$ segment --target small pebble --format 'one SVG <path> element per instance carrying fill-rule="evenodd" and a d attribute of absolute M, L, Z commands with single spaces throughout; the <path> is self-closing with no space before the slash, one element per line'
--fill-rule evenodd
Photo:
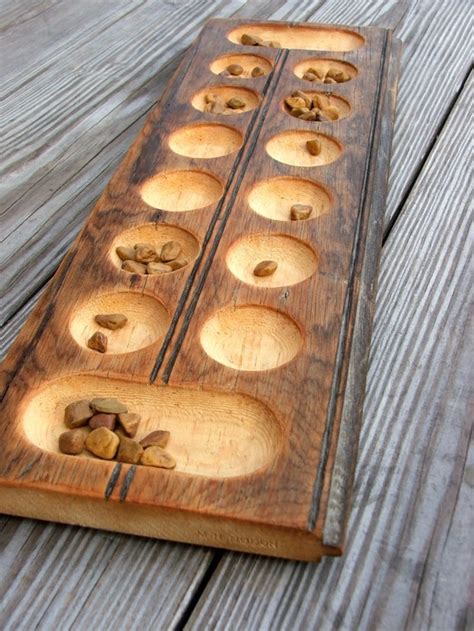
<path fill-rule="evenodd" d="M 276 270 L 278 266 L 277 262 L 273 260 L 263 260 L 254 267 L 253 274 L 259 277 L 264 277 L 272 275 Z"/>
<path fill-rule="evenodd" d="M 258 37 L 247 34 L 243 34 L 241 37 L 241 43 L 244 45 L 256 46 L 261 44 L 262 42 L 260 38 Z"/>
<path fill-rule="evenodd" d="M 159 262 L 151 262 L 147 264 L 146 271 L 149 274 L 157 274 L 166 273 L 174 270 L 172 268 L 170 265 Z"/>
<path fill-rule="evenodd" d="M 134 437 L 137 432 L 141 417 L 138 413 L 127 413 L 126 411 L 123 413 L 118 413 L 118 421 L 121 427 L 125 433 L 128 437 Z"/>
<path fill-rule="evenodd" d="M 298 116 L 299 119 L 307 121 L 315 121 L 317 118 L 317 114 L 314 112 L 310 111 L 306 113 L 301 114 L 303 115 Z"/>
<path fill-rule="evenodd" d="M 115 398 L 110 397 L 108 398 L 96 398 L 91 400 L 90 404 L 93 409 L 100 413 L 113 414 L 119 414 L 128 413 L 128 407 Z"/>
<path fill-rule="evenodd" d="M 144 450 L 141 460 L 141 464 L 148 466 L 151 466 L 168 469 L 172 469 L 176 467 L 176 462 L 174 458 L 162 448 L 155 446 L 151 446 Z"/>
<path fill-rule="evenodd" d="M 314 74 L 309 72 L 305 72 L 302 77 L 305 80 L 312 82 L 317 81 L 318 79 L 317 75 Z"/>
<path fill-rule="evenodd" d="M 89 433 L 85 440 L 85 446 L 90 452 L 100 458 L 109 460 L 115 457 L 119 443 L 119 438 L 115 433 L 104 427 L 97 428 Z"/>
<path fill-rule="evenodd" d="M 286 105 L 291 109 L 298 108 L 303 108 L 307 107 L 307 103 L 305 99 L 298 97 L 287 97 L 285 100 Z"/>
<path fill-rule="evenodd" d="M 89 400 L 78 400 L 67 405 L 65 409 L 65 414 L 64 421 L 66 426 L 71 429 L 82 426 L 87 425 L 90 418 L 94 415 L 94 411 L 90 405 Z"/>
<path fill-rule="evenodd" d="M 307 73 L 308 72 L 314 75 L 318 80 L 322 81 L 324 78 L 324 71 L 319 68 L 313 67 L 311 67 L 307 69 Z"/>
<path fill-rule="evenodd" d="M 211 104 L 216 102 L 217 100 L 217 96 L 213 94 L 207 93 L 204 98 L 206 103 L 207 103 Z"/>
<path fill-rule="evenodd" d="M 333 120 L 338 120 L 339 118 L 339 109 L 334 106 L 330 106 L 325 108 L 320 112 L 321 118 L 325 117 L 326 119 Z"/>
<path fill-rule="evenodd" d="M 148 263 L 155 260 L 157 255 L 155 248 L 149 244 L 136 244 L 135 247 L 135 260 L 140 263 Z"/>
<path fill-rule="evenodd" d="M 322 144 L 320 140 L 318 139 L 312 139 L 314 140 L 309 140 L 306 142 L 306 146 L 308 151 L 311 155 L 316 156 L 320 154 L 322 149 Z"/>
<path fill-rule="evenodd" d="M 169 241 L 163 245 L 161 249 L 160 256 L 161 261 L 166 263 L 175 259 L 181 254 L 182 249 L 180 243 L 176 241 Z"/>
<path fill-rule="evenodd" d="M 310 110 L 306 107 L 302 107 L 300 108 L 295 108 L 291 110 L 290 114 L 293 116 L 298 117 L 309 112 Z"/>
<path fill-rule="evenodd" d="M 310 108 L 312 103 L 311 97 L 310 97 L 302 91 L 297 90 L 292 93 L 292 97 L 294 97 L 302 99 L 305 101 L 305 107 Z"/>
<path fill-rule="evenodd" d="M 129 260 L 134 260 L 135 256 L 135 252 L 134 248 L 127 247 L 123 246 L 120 246 L 116 248 L 116 252 L 119 257 L 122 261 Z"/>
<path fill-rule="evenodd" d="M 117 461 L 132 464 L 138 464 L 144 452 L 144 449 L 141 444 L 131 439 L 124 436 L 120 436 L 120 441 L 116 457 Z"/>
<path fill-rule="evenodd" d="M 97 314 L 95 318 L 96 323 L 103 327 L 111 330 L 115 330 L 120 329 L 124 327 L 128 321 L 128 319 L 125 315 L 121 314 Z"/>
<path fill-rule="evenodd" d="M 189 262 L 181 253 L 178 257 L 173 260 L 168 262 L 167 265 L 174 271 L 183 267 L 187 265 Z"/>
<path fill-rule="evenodd" d="M 260 77 L 265 75 L 265 73 L 263 69 L 261 67 L 257 66 L 252 69 L 251 74 L 252 77 Z"/>
<path fill-rule="evenodd" d="M 133 260 L 125 260 L 122 264 L 122 270 L 133 273 L 144 274 L 146 274 L 146 267 L 144 264 L 137 262 Z"/>
<path fill-rule="evenodd" d="M 338 82 L 334 79 L 330 77 L 326 77 L 324 80 L 324 83 L 327 84 L 334 84 Z"/>
<path fill-rule="evenodd" d="M 75 455 L 79 454 L 83 451 L 85 439 L 84 433 L 80 430 L 76 429 L 77 430 L 71 430 L 64 432 L 60 435 L 58 440 L 59 450 L 63 453 L 71 455 Z"/>
<path fill-rule="evenodd" d="M 290 210 L 290 216 L 291 220 L 296 221 L 304 220 L 309 218 L 314 208 L 310 205 L 298 204 L 293 204 Z"/>
<path fill-rule="evenodd" d="M 107 350 L 108 343 L 108 339 L 106 335 L 100 331 L 96 331 L 87 341 L 87 346 L 91 349 L 104 354 Z"/>
<path fill-rule="evenodd" d="M 157 430 L 152 432 L 146 436 L 140 441 L 140 445 L 144 448 L 152 446 L 157 446 L 162 448 L 166 447 L 170 437 L 170 432 L 165 430 Z"/>
<path fill-rule="evenodd" d="M 217 102 L 211 104 L 210 109 L 211 112 L 215 114 L 222 114 L 224 113 L 226 108 L 225 108 L 224 104 L 219 101 L 215 101 Z"/>
<path fill-rule="evenodd" d="M 116 421 L 116 416 L 117 415 L 113 414 L 100 413 L 95 415 L 89 419 L 89 427 L 92 429 L 96 429 L 100 427 L 105 427 L 112 431 L 115 429 Z"/>
<path fill-rule="evenodd" d="M 227 66 L 227 71 L 233 76 L 240 76 L 243 72 L 243 67 L 238 64 L 229 64 L 231 65 Z"/>
<path fill-rule="evenodd" d="M 245 107 L 245 102 L 241 99 L 238 97 L 233 97 L 226 102 L 226 106 L 232 109 L 240 109 Z"/>

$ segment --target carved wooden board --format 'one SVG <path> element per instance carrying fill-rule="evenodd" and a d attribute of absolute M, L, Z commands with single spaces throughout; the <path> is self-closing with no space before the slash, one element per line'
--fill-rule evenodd
<path fill-rule="evenodd" d="M 204 28 L 97 204 L 88 221 L 17 340 L 2 369 L 0 510 L 8 513 L 296 559 L 314 560 L 342 552 L 362 404 L 377 272 L 396 85 L 399 45 L 386 29 L 212 20 Z M 63 454 L 57 449 L 67 403 L 111 394 L 142 415 L 138 438 L 156 428 L 171 431 L 169 450 L 178 464 L 171 470 Z M 187 265 L 166 274 L 138 274 L 123 270 L 115 248 L 146 241 L 158 248 L 170 239 L 180 242 Z M 283 100 L 297 90 L 319 95 L 340 112 L 338 120 L 312 121 L 291 117 Z M 86 342 L 97 329 L 95 313 L 125 313 L 128 326 L 108 333 L 107 353 L 89 349 Z M 302 75 L 314 68 L 343 70 L 347 80 L 340 83 L 309 82 Z M 289 213 L 293 203 L 312 206 L 310 218 L 294 222 Z M 279 265 L 271 276 L 254 276 L 255 265 L 270 258 Z M 238 109 L 209 107 L 207 94 L 222 103 L 236 97 L 246 104 Z M 221 74 L 229 64 L 238 64 L 245 70 L 239 77 Z M 264 45 L 241 45 L 243 33 L 262 38 Z M 316 138 L 320 143 L 318 156 L 310 154 L 305 143 Z M 263 76 L 251 77 L 255 65 L 263 69 Z"/>

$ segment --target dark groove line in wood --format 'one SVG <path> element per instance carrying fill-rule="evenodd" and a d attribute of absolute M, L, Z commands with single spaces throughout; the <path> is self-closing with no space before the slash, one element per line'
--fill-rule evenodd
<path fill-rule="evenodd" d="M 330 439 L 332 434 L 336 410 L 337 396 L 340 385 L 344 361 L 348 351 L 346 347 L 355 289 L 355 273 L 362 246 L 361 239 L 361 233 L 363 225 L 370 210 L 368 201 L 370 169 L 373 160 L 377 159 L 374 145 L 376 138 L 376 129 L 383 112 L 383 104 L 380 104 L 381 89 L 385 76 L 385 70 L 388 62 L 387 55 L 387 32 L 385 32 L 381 54 L 381 60 L 377 82 L 375 103 L 379 103 L 379 108 L 373 115 L 365 161 L 363 186 L 362 186 L 350 265 L 349 277 L 340 329 L 340 333 L 334 370 L 326 423 L 322 442 L 321 457 L 313 491 L 313 497 L 308 517 L 308 530 L 312 531 L 316 524 L 320 503 L 325 471 L 329 454 Z"/>
<path fill-rule="evenodd" d="M 117 463 L 114 468 L 112 472 L 108 482 L 105 489 L 104 496 L 107 501 L 112 494 L 115 486 L 120 475 L 121 470 L 122 466 L 122 463 Z"/>
<path fill-rule="evenodd" d="M 257 108 L 253 115 L 243 142 L 234 162 L 232 169 L 233 174 L 226 182 L 221 199 L 218 203 L 205 235 L 201 249 L 181 294 L 171 322 L 153 368 L 150 375 L 149 382 L 151 385 L 156 379 L 164 358 L 175 332 L 177 324 L 184 308 L 188 297 L 194 283 L 200 265 L 206 253 L 207 246 L 212 237 L 213 232 L 225 201 L 226 195 L 235 180 L 235 174 L 239 174 L 239 168 L 241 160 L 245 152 L 246 143 L 258 119 L 260 108 Z M 262 94 L 266 96 L 267 91 L 271 83 L 273 73 L 270 73 L 262 90 Z M 276 57 L 278 63 L 281 53 Z"/>
<path fill-rule="evenodd" d="M 416 184 L 418 179 L 424 168 L 426 163 L 429 159 L 432 152 L 454 108 L 460 99 L 464 90 L 468 83 L 474 70 L 474 64 L 467 72 L 459 89 L 452 96 L 442 118 L 439 123 L 428 146 L 424 157 L 417 166 L 412 175 L 406 191 L 389 220 L 384 231 L 382 244 L 385 244 L 402 212 L 404 207 Z"/>
<path fill-rule="evenodd" d="M 217 232 L 212 246 L 203 268 L 201 275 L 191 300 L 171 356 L 165 369 L 163 375 L 163 382 L 168 383 L 169 379 L 189 326 L 202 290 L 228 220 L 238 191 L 238 186 L 241 182 L 245 174 L 245 167 L 252 154 L 258 140 L 259 131 L 263 123 L 270 104 L 270 99 L 268 98 L 262 110 L 258 110 L 251 125 L 249 125 L 249 132 L 246 136 L 245 141 L 246 143 L 251 132 L 254 132 L 254 139 L 250 145 L 250 149 L 246 151 L 247 162 L 241 165 L 238 164 L 236 169 L 231 178 L 231 185 L 235 182 L 232 194 L 229 200 L 223 216 L 221 224 Z M 276 75 L 276 79 L 272 84 L 272 81 L 275 77 L 274 72 L 270 74 L 270 78 L 266 85 L 265 97 L 267 96 L 267 92 L 273 87 L 270 95 L 274 93 L 279 83 L 286 59 L 289 51 L 285 50 L 279 52 L 276 63 L 281 62 L 279 73 Z"/>
<path fill-rule="evenodd" d="M 119 499 L 120 502 L 125 502 L 126 498 L 134 477 L 137 469 L 137 465 L 132 465 L 127 472 L 124 481 L 120 490 Z"/>

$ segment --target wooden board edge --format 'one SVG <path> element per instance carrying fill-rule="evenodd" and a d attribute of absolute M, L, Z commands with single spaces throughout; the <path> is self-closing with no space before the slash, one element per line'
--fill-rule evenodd
<path fill-rule="evenodd" d="M 398 85 L 399 65 L 402 47 L 401 41 L 394 38 L 392 42 L 387 76 L 386 95 L 383 108 L 377 155 L 377 164 L 373 187 L 373 192 L 360 283 L 360 291 L 354 327 L 349 369 L 344 398 L 344 403 L 333 468 L 326 516 L 323 533 L 323 543 L 328 546 L 343 547 L 351 503 L 352 489 L 354 479 L 362 417 L 370 350 L 370 343 L 375 307 L 378 271 L 381 252 L 391 149 Z"/>
<path fill-rule="evenodd" d="M 225 519 L 178 510 L 136 505 L 129 502 L 99 500 L 81 496 L 69 496 L 66 504 L 62 493 L 8 485 L 0 485 L 0 512 L 11 515 L 75 525 L 146 537 L 231 550 L 293 560 L 317 562 L 324 556 L 338 556 L 342 553 L 338 548 L 326 546 L 312 533 Z"/>

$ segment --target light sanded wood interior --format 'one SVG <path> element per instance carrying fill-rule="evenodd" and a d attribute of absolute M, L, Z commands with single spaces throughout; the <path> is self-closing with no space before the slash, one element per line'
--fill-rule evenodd
<path fill-rule="evenodd" d="M 135 440 L 140 440 L 153 430 L 170 430 L 170 439 L 166 449 L 176 459 L 177 465 L 175 471 L 195 475 L 218 477 L 229 477 L 249 474 L 271 463 L 281 450 L 283 442 L 283 430 L 278 420 L 266 405 L 247 395 L 235 393 L 159 385 L 142 384 L 90 375 L 73 375 L 55 380 L 38 391 L 30 398 L 23 411 L 23 429 L 28 439 L 40 448 L 50 452 L 58 452 L 58 437 L 66 429 L 64 425 L 64 407 L 76 400 L 105 396 L 117 398 L 142 417 Z M 60 456 L 64 458 L 78 458 L 83 456 Z"/>
<path fill-rule="evenodd" d="M 158 341 L 166 334 L 170 321 L 170 317 L 166 308 L 156 299 L 141 293 L 129 292 L 99 294 L 76 308 L 70 322 L 70 331 L 73 337 L 78 344 L 92 353 L 98 352 L 87 348 L 87 340 L 97 331 L 104 333 L 108 339 L 107 354 L 120 354 L 132 352 L 146 347 Z M 97 314 L 118 314 L 124 314 L 129 320 L 123 328 L 116 330 L 110 330 L 100 326 L 93 320 Z"/>
<path fill-rule="evenodd" d="M 290 214 L 291 206 L 295 204 L 311 205 L 313 209 L 308 221 L 328 212 L 331 206 L 331 197 L 322 185 L 312 180 L 295 177 L 275 177 L 257 183 L 251 191 L 248 197 L 248 203 L 255 212 L 267 218 L 282 221 L 290 221 Z"/>
<path fill-rule="evenodd" d="M 242 281 L 258 287 L 281 287 L 293 285 L 303 281 L 308 278 L 317 270 L 318 258 L 311 246 L 293 237 L 275 234 L 252 234 L 240 240 L 232 246 L 227 254 L 226 261 L 231 272 Z M 271 275 L 261 277 L 254 275 L 253 271 L 256 265 L 263 260 L 275 260 L 278 264 L 276 271 Z"/>
<path fill-rule="evenodd" d="M 258 37 L 265 41 L 277 42 L 281 48 L 312 50 L 335 51 L 349 51 L 357 49 L 365 43 L 364 38 L 357 33 L 349 30 L 336 28 L 304 25 L 272 24 L 251 24 L 240 26 L 232 30 L 228 35 L 228 40 L 241 45 L 241 35 L 246 34 Z"/>
<path fill-rule="evenodd" d="M 333 59 L 315 57 L 315 58 L 306 59 L 295 66 L 294 71 L 297 77 L 302 78 L 309 68 L 315 68 L 321 70 L 325 76 L 325 73 L 331 68 L 335 68 L 338 70 L 346 72 L 352 80 L 358 73 L 357 68 L 353 65 L 344 61 Z M 328 86 L 332 90 L 333 85 Z M 308 81 L 309 84 L 313 83 Z"/>
<path fill-rule="evenodd" d="M 163 245 L 167 242 L 172 241 L 176 241 L 181 245 L 183 257 L 188 261 L 188 264 L 179 269 L 172 272 L 167 272 L 165 276 L 160 275 L 160 279 L 172 274 L 179 273 L 181 269 L 185 268 L 196 259 L 200 250 L 200 246 L 197 238 L 188 231 L 177 226 L 161 223 L 155 223 L 136 226 L 118 234 L 112 243 L 110 250 L 110 256 L 115 266 L 121 270 L 122 261 L 118 256 L 115 249 L 120 246 L 133 248 L 136 243 L 148 243 L 154 246 L 157 252 L 160 252 Z M 124 274 L 129 274 L 129 272 L 122 270 Z"/>
<path fill-rule="evenodd" d="M 245 54 L 233 54 L 231 55 L 225 55 L 218 58 L 213 61 L 210 66 L 211 71 L 215 74 L 219 74 L 224 71 L 229 65 L 236 64 L 241 66 L 243 70 L 241 75 L 229 77 L 231 79 L 240 79 L 255 78 L 251 76 L 251 71 L 256 67 L 260 67 L 265 74 L 261 76 L 267 75 L 272 69 L 272 64 L 270 60 L 265 57 L 259 55 Z"/>
<path fill-rule="evenodd" d="M 315 167 L 330 163 L 336 160 L 342 152 L 342 148 L 339 142 L 330 136 L 309 130 L 289 130 L 278 134 L 272 137 L 266 144 L 266 152 L 274 159 L 282 163 L 302 167 Z M 312 155 L 308 150 L 306 145 L 307 141 L 315 140 L 319 140 L 322 146 L 321 151 L 318 155 Z"/>
<path fill-rule="evenodd" d="M 209 123 L 207 124 L 194 124 L 183 127 L 172 133 L 169 139 L 169 147 L 177 154 L 193 158 L 206 159 L 214 158 L 224 156 L 238 151 L 242 144 L 243 138 L 241 132 L 234 128 L 225 125 Z"/>
<path fill-rule="evenodd" d="M 159 173 L 149 179 L 141 186 L 140 191 L 143 200 L 151 207 L 172 212 L 184 212 L 206 207 L 215 203 L 219 200 L 223 192 L 223 184 L 214 176 L 206 172 L 197 170 L 180 170 Z"/>
<path fill-rule="evenodd" d="M 239 98 L 245 102 L 245 106 L 239 109 L 226 108 L 221 114 L 217 114 L 209 112 L 207 114 L 211 116 L 217 116 L 222 115 L 227 116 L 238 115 L 256 108 L 260 104 L 260 99 L 257 92 L 247 88 L 230 86 L 213 86 L 202 89 L 194 95 L 191 102 L 194 108 L 204 113 L 206 104 L 206 95 L 214 95 L 220 102 L 224 103 L 235 97 Z"/>
<path fill-rule="evenodd" d="M 211 316 L 202 327 L 200 335 L 200 341 L 206 353 L 214 360 L 228 367 L 245 371 L 261 371 L 276 368 L 292 360 L 302 347 L 303 339 L 299 328 L 291 318 L 283 313 L 268 307 L 253 305 L 237 306 L 231 305 L 223 308 Z"/>
<path fill-rule="evenodd" d="M 309 90 L 304 89 L 303 91 L 308 97 L 313 98 L 317 95 L 321 98 L 325 107 L 334 106 L 339 110 L 339 118 L 336 120 L 340 120 L 350 115 L 351 111 L 350 103 L 342 97 L 333 93 Z M 286 113 L 290 114 L 290 110 L 284 102 L 282 106 Z M 332 120 L 328 120 L 324 123 L 332 123 Z M 293 94 L 289 93 L 286 97 L 290 97 Z M 304 121 L 307 123 L 312 121 Z M 316 123 L 319 121 L 313 121 Z"/>

